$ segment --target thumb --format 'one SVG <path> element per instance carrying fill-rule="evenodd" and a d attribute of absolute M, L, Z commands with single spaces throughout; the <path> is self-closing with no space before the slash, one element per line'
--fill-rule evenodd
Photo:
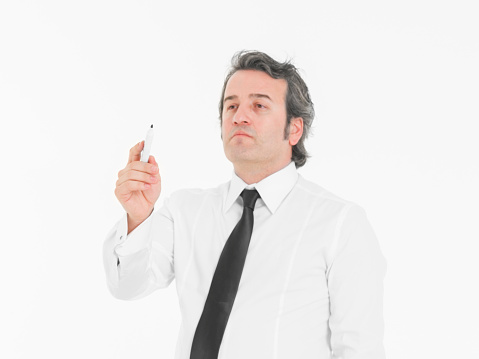
<path fill-rule="evenodd" d="M 150 155 L 148 161 L 148 163 L 156 165 L 158 165 L 158 164 L 155 159 L 154 156 Z"/>

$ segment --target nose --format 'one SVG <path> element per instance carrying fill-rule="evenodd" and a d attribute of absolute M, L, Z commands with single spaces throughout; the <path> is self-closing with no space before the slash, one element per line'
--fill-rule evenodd
<path fill-rule="evenodd" d="M 236 111 L 233 117 L 233 124 L 236 125 L 242 125 L 249 124 L 251 121 L 250 115 L 247 108 L 244 106 L 239 106 Z"/>

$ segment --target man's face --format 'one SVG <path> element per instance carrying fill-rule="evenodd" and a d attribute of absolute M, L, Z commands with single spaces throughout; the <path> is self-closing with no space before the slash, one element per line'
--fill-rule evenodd
<path fill-rule="evenodd" d="M 284 131 L 286 123 L 286 101 L 287 82 L 282 79 L 274 79 L 264 72 L 252 70 L 240 70 L 233 74 L 229 80 L 225 89 L 222 119 L 222 138 L 226 157 L 234 164 L 274 165 L 280 163 L 290 163 L 292 147 L 288 140 L 284 138 Z"/>

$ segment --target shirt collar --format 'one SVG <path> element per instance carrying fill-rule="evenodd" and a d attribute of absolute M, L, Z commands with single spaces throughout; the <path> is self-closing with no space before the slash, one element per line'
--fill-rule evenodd
<path fill-rule="evenodd" d="M 290 192 L 297 180 L 298 174 L 294 162 L 290 162 L 290 164 L 280 170 L 265 178 L 259 182 L 248 186 L 244 181 L 233 172 L 232 178 L 230 182 L 228 191 L 224 201 L 223 208 L 225 214 L 237 199 L 245 187 L 252 188 L 256 188 L 266 206 L 267 206 L 271 213 L 275 212 L 288 193 Z"/>

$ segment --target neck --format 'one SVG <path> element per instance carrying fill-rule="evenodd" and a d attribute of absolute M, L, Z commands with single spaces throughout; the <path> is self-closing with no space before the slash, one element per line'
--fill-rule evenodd
<path fill-rule="evenodd" d="M 287 166 L 291 161 L 289 158 L 287 161 L 283 161 L 275 164 L 267 164 L 269 165 L 254 163 L 234 163 L 234 168 L 236 175 L 242 179 L 246 184 L 250 184 L 257 183 L 269 176 L 279 171 Z"/>

